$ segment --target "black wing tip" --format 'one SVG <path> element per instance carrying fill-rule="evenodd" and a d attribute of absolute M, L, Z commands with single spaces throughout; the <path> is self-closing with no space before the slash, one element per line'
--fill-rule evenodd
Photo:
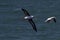
<path fill-rule="evenodd" d="M 56 19 L 54 22 L 56 23 Z"/>
<path fill-rule="evenodd" d="M 33 28 L 36 32 L 37 32 L 37 28 Z"/>
<path fill-rule="evenodd" d="M 20 9 L 25 11 L 27 9 L 24 8 L 22 8 Z"/>
<path fill-rule="evenodd" d="M 20 9 L 24 11 L 26 9 L 22 8 Z"/>
<path fill-rule="evenodd" d="M 56 24 L 56 19 L 54 17 L 54 21 Z"/>
<path fill-rule="evenodd" d="M 23 8 L 21 8 L 21 10 L 27 12 L 27 10 Z"/>
<path fill-rule="evenodd" d="M 38 31 L 36 30 L 35 30 L 36 32 Z"/>

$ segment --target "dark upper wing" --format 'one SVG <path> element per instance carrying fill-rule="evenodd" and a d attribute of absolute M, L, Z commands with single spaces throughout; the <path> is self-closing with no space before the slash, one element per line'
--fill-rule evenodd
<path fill-rule="evenodd" d="M 55 18 L 53 19 L 56 24 L 56 19 Z"/>
<path fill-rule="evenodd" d="M 32 19 L 30 19 L 28 20 L 31 25 L 32 25 L 33 29 L 37 32 L 36 26 Z"/>
<path fill-rule="evenodd" d="M 30 15 L 27 10 L 22 8 L 22 10 L 26 16 L 30 16 Z"/>

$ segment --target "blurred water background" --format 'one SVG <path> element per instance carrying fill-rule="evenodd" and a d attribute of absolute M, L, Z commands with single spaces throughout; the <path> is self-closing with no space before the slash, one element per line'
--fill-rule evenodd
<path fill-rule="evenodd" d="M 0 40 L 60 40 L 60 0 L 0 0 Z M 23 19 L 24 15 L 24 14 L 21 10 L 21 8 L 23 8 L 27 9 L 30 14 L 35 16 L 35 18 L 33 19 L 36 25 L 38 31 L 36 32 L 34 31 L 28 21 L 26 21 Z M 48 17 L 52 17 L 50 16 L 56 16 L 57 22 L 58 23 L 54 23 L 54 22 L 48 24 L 44 22 Z"/>

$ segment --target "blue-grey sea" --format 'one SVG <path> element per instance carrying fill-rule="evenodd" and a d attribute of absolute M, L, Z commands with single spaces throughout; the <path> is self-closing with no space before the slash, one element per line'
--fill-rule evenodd
<path fill-rule="evenodd" d="M 0 0 L 0 40 L 60 40 L 60 0 Z M 22 8 L 26 8 L 24 9 L 28 10 L 29 14 L 34 16 L 33 20 L 34 20 L 35 23 L 37 28 L 37 32 L 36 32 L 33 30 L 31 25 L 28 21 L 24 20 L 24 16 L 25 16 L 22 10 L 20 9 Z M 50 16 L 55 16 L 57 21 L 55 24 L 54 22 L 48 23 L 43 22 L 49 17 L 52 17 Z"/>

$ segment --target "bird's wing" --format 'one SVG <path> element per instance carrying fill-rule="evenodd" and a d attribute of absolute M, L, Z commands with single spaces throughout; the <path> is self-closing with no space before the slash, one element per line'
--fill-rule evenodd
<path fill-rule="evenodd" d="M 35 24 L 32 19 L 30 19 L 28 20 L 31 25 L 32 25 L 33 29 L 37 32 L 37 29 Z"/>
<path fill-rule="evenodd" d="M 49 23 L 50 21 L 49 17 L 48 19 L 45 20 L 45 22 Z"/>
<path fill-rule="evenodd" d="M 49 23 L 51 20 L 49 20 L 45 21 L 45 22 Z"/>
<path fill-rule="evenodd" d="M 22 8 L 21 10 L 23 11 L 26 16 L 30 16 L 30 15 L 27 10 Z"/>
<path fill-rule="evenodd" d="M 56 19 L 55 18 L 53 19 L 56 24 Z"/>

